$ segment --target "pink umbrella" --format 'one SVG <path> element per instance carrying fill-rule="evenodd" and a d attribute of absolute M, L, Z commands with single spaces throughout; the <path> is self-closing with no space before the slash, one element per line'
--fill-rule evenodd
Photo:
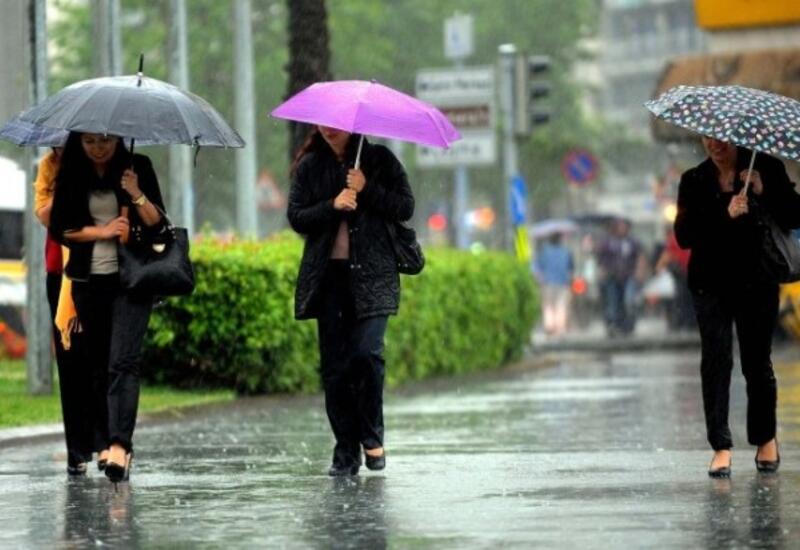
<path fill-rule="evenodd" d="M 271 115 L 277 118 L 324 126 L 362 135 L 356 162 L 358 168 L 364 134 L 399 140 L 436 147 L 447 148 L 462 136 L 440 111 L 431 105 L 393 89 L 375 82 L 353 80 L 315 83 L 291 97 L 272 111 Z"/>

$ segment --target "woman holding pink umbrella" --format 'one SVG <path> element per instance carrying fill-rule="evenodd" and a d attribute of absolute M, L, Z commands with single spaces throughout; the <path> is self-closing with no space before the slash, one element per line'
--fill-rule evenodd
<path fill-rule="evenodd" d="M 288 218 L 294 230 L 305 236 L 305 246 L 297 282 L 295 312 L 297 319 L 317 318 L 322 377 L 328 417 L 336 440 L 330 476 L 357 475 L 361 463 L 360 446 L 364 449 L 367 468 L 378 471 L 385 467 L 382 397 L 384 377 L 384 336 L 389 315 L 397 313 L 400 296 L 399 263 L 392 231 L 396 223 L 411 219 L 415 202 L 402 165 L 386 147 L 366 142 L 365 134 L 445 148 L 461 136 L 442 113 L 426 103 L 373 81 L 336 81 L 315 83 L 272 110 L 273 117 L 313 124 L 315 129 L 296 157 L 292 170 L 293 180 L 289 199 Z"/>
<path fill-rule="evenodd" d="M 400 280 L 386 222 L 409 220 L 414 210 L 414 199 L 403 167 L 387 148 L 364 142 L 361 151 L 361 168 L 353 168 L 360 137 L 341 130 L 319 126 L 296 156 L 287 216 L 294 230 L 305 236 L 305 246 L 297 282 L 295 312 L 298 319 L 317 318 L 322 377 L 328 418 L 336 440 L 330 476 L 357 475 L 361 463 L 360 454 L 363 446 L 367 468 L 378 471 L 385 467 L 382 397 L 384 380 L 384 336 L 389 315 L 397 313 L 400 296 Z"/>

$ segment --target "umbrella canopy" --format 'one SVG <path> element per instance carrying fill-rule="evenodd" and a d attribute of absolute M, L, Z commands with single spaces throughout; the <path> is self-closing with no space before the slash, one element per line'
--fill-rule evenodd
<path fill-rule="evenodd" d="M 446 117 L 435 107 L 401 92 L 375 82 L 353 80 L 316 83 L 301 91 L 274 109 L 271 115 L 277 118 L 330 127 L 352 133 L 395 139 L 436 147 L 446 148 L 462 137 Z"/>
<path fill-rule="evenodd" d="M 800 160 L 800 102 L 790 98 L 769 92 L 738 86 L 677 86 L 662 94 L 659 98 L 646 102 L 645 106 L 660 119 L 686 129 L 752 150 L 780 156 L 792 160 Z"/>
<path fill-rule="evenodd" d="M 39 104 L 17 116 L 0 129 L 0 137 L 22 144 L 51 145 L 45 141 L 37 141 L 46 129 L 95 133 L 131 138 L 142 144 L 181 144 L 218 147 L 243 147 L 245 143 L 210 104 L 198 96 L 159 80 L 136 75 L 98 78 L 78 82 L 68 86 Z"/>
<path fill-rule="evenodd" d="M 564 234 L 573 232 L 578 229 L 578 224 L 572 220 L 568 219 L 548 219 L 534 224 L 530 226 L 530 235 L 535 238 L 544 238 L 556 234 Z"/>
<path fill-rule="evenodd" d="M 53 147 L 63 146 L 69 134 L 68 131 L 39 126 L 22 120 L 18 117 L 14 117 L 0 128 L 0 138 L 14 143 L 21 146 L 30 146 Z"/>

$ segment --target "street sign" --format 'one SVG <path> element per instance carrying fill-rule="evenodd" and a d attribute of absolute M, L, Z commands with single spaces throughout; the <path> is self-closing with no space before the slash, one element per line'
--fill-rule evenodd
<path fill-rule="evenodd" d="M 511 221 L 513 225 L 522 225 L 526 223 L 527 217 L 527 189 L 524 179 L 520 176 L 514 176 L 511 181 L 510 204 Z"/>
<path fill-rule="evenodd" d="M 444 47 L 445 57 L 449 59 L 460 60 L 467 58 L 473 53 L 474 49 L 473 16 L 466 14 L 456 14 L 444 21 Z"/>
<path fill-rule="evenodd" d="M 572 150 L 567 153 L 562 161 L 561 168 L 563 177 L 571 184 L 581 186 L 589 184 L 596 179 L 598 171 L 598 161 L 592 154 L 584 150 Z"/>
<path fill-rule="evenodd" d="M 417 160 L 420 167 L 482 166 L 495 164 L 497 155 L 496 146 L 494 116 L 494 68 L 490 66 L 422 70 L 417 73 L 416 84 L 416 94 L 418 98 L 435 106 L 441 110 L 461 133 L 462 139 L 454 143 L 450 149 L 444 150 L 421 146 L 417 148 Z"/>
<path fill-rule="evenodd" d="M 462 130 L 462 139 L 452 144 L 449 149 L 445 149 L 422 146 L 417 146 L 417 162 L 420 167 L 450 167 L 458 165 L 493 165 L 496 161 L 496 146 L 494 136 L 490 136 L 483 133 L 467 134 Z"/>

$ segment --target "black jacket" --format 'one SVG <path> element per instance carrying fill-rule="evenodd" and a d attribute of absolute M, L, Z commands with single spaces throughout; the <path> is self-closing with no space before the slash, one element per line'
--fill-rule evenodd
<path fill-rule="evenodd" d="M 682 174 L 678 195 L 678 211 L 674 226 L 676 239 L 682 248 L 691 250 L 688 272 L 688 283 L 691 290 L 740 289 L 749 284 L 768 282 L 760 265 L 764 229 L 762 213 L 765 209 L 782 228 L 788 229 L 800 226 L 800 196 L 793 190 L 794 184 L 788 179 L 783 162 L 759 152 L 753 169 L 760 173 L 764 188 L 762 195 L 758 196 L 749 190 L 748 214 L 732 219 L 726 211 L 733 194 L 741 190 L 744 184 L 738 177 L 739 172 L 748 168 L 752 152 L 739 147 L 737 157 L 737 175 L 733 192 L 724 193 L 719 189 L 717 169 L 710 158 Z"/>
<path fill-rule="evenodd" d="M 334 241 L 341 221 L 346 216 L 348 221 L 351 275 L 351 289 L 354 296 L 356 316 L 360 319 L 372 316 L 396 314 L 399 304 L 400 282 L 393 250 L 386 226 L 388 220 L 406 221 L 413 215 L 414 200 L 403 166 L 386 147 L 364 143 L 361 159 L 361 168 L 365 175 L 366 185 L 357 198 L 358 206 L 356 212 L 344 213 L 333 208 L 334 199 L 345 186 L 347 171 L 352 166 L 359 136 L 353 135 L 348 146 L 345 162 L 340 162 L 325 143 L 305 155 L 296 168 L 289 197 L 288 218 L 293 229 L 305 237 L 305 245 L 297 281 L 295 300 L 295 314 L 297 319 L 315 318 L 319 315 L 318 293 L 331 254 Z"/>
<path fill-rule="evenodd" d="M 164 219 L 154 226 L 147 227 L 138 215 L 137 209 L 131 202 L 131 197 L 120 187 L 119 180 L 120 174 L 111 172 L 105 175 L 109 180 L 104 186 L 70 185 L 70 182 L 57 181 L 53 201 L 50 230 L 54 238 L 70 249 L 69 263 L 65 266 L 65 273 L 70 279 L 80 281 L 88 280 L 90 274 L 92 254 L 95 242 L 75 242 L 64 238 L 64 232 L 75 231 L 95 224 L 89 209 L 89 189 L 93 187 L 107 187 L 114 190 L 120 208 L 127 206 L 131 229 L 131 237 L 127 245 L 132 248 L 149 244 L 155 240 L 165 227 Z M 149 158 L 136 153 L 133 158 L 133 170 L 137 175 L 140 189 L 150 201 L 165 211 L 162 197 L 157 178 Z M 138 240 L 133 237 L 137 233 L 141 233 L 142 239 Z"/>

